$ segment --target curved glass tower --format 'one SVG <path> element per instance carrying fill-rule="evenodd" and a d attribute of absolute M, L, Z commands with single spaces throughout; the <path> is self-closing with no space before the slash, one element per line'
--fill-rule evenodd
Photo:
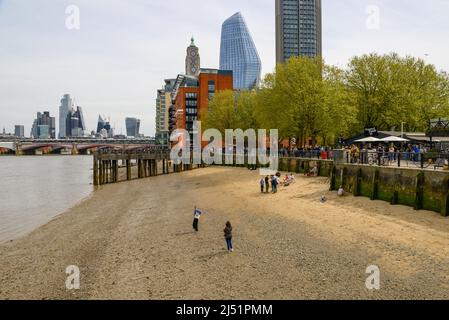
<path fill-rule="evenodd" d="M 241 12 L 235 14 L 224 22 L 222 27 L 220 57 L 220 70 L 233 70 L 233 77 L 234 89 L 241 90 L 239 89 L 247 90 L 255 88 L 259 85 L 261 74 L 261 61 L 254 43 Z"/>

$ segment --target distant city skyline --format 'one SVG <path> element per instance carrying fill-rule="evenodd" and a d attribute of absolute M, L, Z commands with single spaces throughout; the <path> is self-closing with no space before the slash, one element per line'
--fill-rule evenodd
<path fill-rule="evenodd" d="M 186 3 L 173 0 L 159 1 L 134 0 L 125 2 L 116 0 L 95 3 L 85 0 L 58 1 L 42 0 L 33 1 L 15 0 L 2 0 L 0 4 L 0 118 L 0 128 L 13 133 L 15 125 L 25 125 L 25 136 L 29 133 L 37 112 L 47 110 L 59 120 L 59 101 L 64 94 L 70 93 L 83 108 L 88 131 L 95 130 L 99 113 L 110 117 L 117 134 L 125 133 L 125 117 L 135 117 L 142 120 L 142 134 L 154 136 L 156 112 L 154 106 L 162 80 L 184 72 L 186 42 L 194 35 L 196 44 L 201 50 L 201 65 L 219 68 L 219 57 L 221 22 L 236 12 L 241 11 L 248 24 L 262 60 L 263 74 L 273 71 L 275 64 L 275 0 L 220 1 L 216 0 L 207 1 L 193 0 Z M 394 51 L 402 55 L 410 54 L 435 64 L 438 69 L 449 71 L 449 62 L 446 57 L 449 50 L 448 36 L 449 24 L 446 15 L 449 10 L 449 2 L 444 0 L 430 0 L 424 7 L 419 0 L 322 0 L 323 55 L 327 63 L 344 67 L 352 56 L 372 52 L 387 53 Z M 80 30 L 66 29 L 66 7 L 75 4 L 80 10 Z M 170 28 L 165 27 L 170 20 Z"/>

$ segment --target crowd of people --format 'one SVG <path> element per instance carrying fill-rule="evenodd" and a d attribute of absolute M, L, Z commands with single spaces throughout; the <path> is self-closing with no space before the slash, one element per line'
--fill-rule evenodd
<path fill-rule="evenodd" d="M 321 146 L 317 145 L 318 146 L 311 146 L 299 148 L 296 147 L 292 148 L 280 148 L 279 153 L 280 157 L 286 157 L 305 158 L 328 159 L 332 159 L 333 155 L 332 151 L 334 150 L 330 147 Z"/>
<path fill-rule="evenodd" d="M 261 193 L 270 193 L 270 186 L 271 188 L 271 193 L 275 194 L 277 193 L 280 186 L 287 187 L 294 183 L 295 182 L 295 178 L 293 174 L 291 173 L 287 174 L 283 179 L 281 173 L 277 173 L 276 175 L 272 175 L 263 177 L 259 180 Z"/>
<path fill-rule="evenodd" d="M 429 152 L 430 148 L 423 145 L 416 145 L 409 144 L 405 145 L 389 144 L 391 145 L 380 144 L 376 145 L 370 144 L 359 146 L 355 144 L 345 147 L 345 149 L 349 156 L 349 162 L 355 164 L 374 164 L 379 162 L 383 165 L 391 165 L 398 161 L 400 155 L 401 160 L 405 160 L 418 162 L 425 158 L 422 157 Z"/>

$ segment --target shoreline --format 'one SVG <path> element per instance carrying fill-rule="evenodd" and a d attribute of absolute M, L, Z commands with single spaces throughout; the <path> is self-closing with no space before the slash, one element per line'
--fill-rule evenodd
<path fill-rule="evenodd" d="M 349 196 L 341 199 L 328 189 L 325 179 L 297 177 L 296 183 L 274 195 L 260 194 L 257 173 L 246 169 L 215 167 L 100 187 L 76 205 L 20 239 L 0 244 L 0 299 L 263 299 L 386 299 L 449 298 L 449 221 L 432 212 L 422 211 L 418 214 L 411 208 Z M 365 288 L 366 267 L 377 264 L 382 271 L 382 289 L 373 293 Z M 70 265 L 78 265 L 81 271 L 81 290 L 69 291 L 65 288 L 65 268 Z M 235 254 L 226 253 L 222 230 L 227 220 L 231 220 L 235 230 Z M 191 215 L 195 203 L 204 211 L 198 235 L 191 230 Z M 321 194 L 327 197 L 327 203 L 320 203 Z"/>

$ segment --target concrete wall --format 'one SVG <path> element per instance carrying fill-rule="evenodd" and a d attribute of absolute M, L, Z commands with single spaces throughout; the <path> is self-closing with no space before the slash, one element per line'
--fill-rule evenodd
<path fill-rule="evenodd" d="M 317 166 L 319 170 L 319 175 L 325 177 L 329 177 L 332 171 L 333 165 L 333 161 L 325 160 L 317 160 L 297 158 L 279 158 L 279 171 L 297 173 L 308 173 L 315 166 Z"/>
<path fill-rule="evenodd" d="M 336 190 L 342 185 L 346 191 L 354 194 L 354 196 L 362 196 L 371 198 L 373 200 L 381 200 L 396 204 L 411 206 L 418 210 L 423 209 L 438 212 L 445 216 L 449 216 L 449 173 L 438 171 L 431 171 L 403 168 L 395 168 L 353 165 L 343 164 L 337 164 L 332 168 L 331 183 L 331 190 Z"/>

